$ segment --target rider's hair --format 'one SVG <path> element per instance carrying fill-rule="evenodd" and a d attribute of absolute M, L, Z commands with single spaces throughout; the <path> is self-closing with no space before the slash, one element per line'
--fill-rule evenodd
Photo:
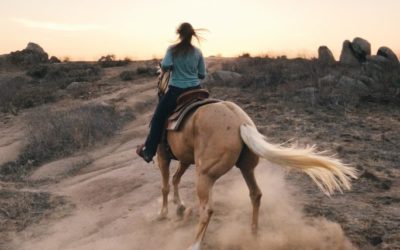
<path fill-rule="evenodd" d="M 191 43 L 192 37 L 194 36 L 200 43 L 200 39 L 198 35 L 195 30 L 190 23 L 183 23 L 177 28 L 176 32 L 179 36 L 179 42 L 172 47 L 172 53 L 174 57 L 181 55 L 185 55 L 190 52 L 194 49 L 194 47 Z"/>

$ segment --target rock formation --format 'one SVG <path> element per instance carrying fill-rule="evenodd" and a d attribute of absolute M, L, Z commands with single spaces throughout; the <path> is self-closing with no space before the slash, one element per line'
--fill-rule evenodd
<path fill-rule="evenodd" d="M 318 50 L 318 60 L 321 64 L 326 65 L 332 65 L 336 62 L 334 57 L 332 53 L 328 47 L 326 46 L 320 46 Z"/>

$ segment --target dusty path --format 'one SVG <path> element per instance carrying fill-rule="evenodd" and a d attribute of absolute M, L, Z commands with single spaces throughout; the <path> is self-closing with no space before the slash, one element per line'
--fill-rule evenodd
<path fill-rule="evenodd" d="M 63 196 L 75 206 L 67 216 L 55 214 L 36 225 L 31 226 L 13 237 L 13 244 L 16 249 L 64 250 L 69 249 L 123 249 L 186 249 L 192 240 L 196 223 L 196 209 L 191 217 L 184 223 L 178 220 L 175 214 L 175 207 L 171 201 L 169 219 L 162 221 L 156 221 L 157 213 L 161 205 L 160 174 L 156 165 L 146 164 L 135 155 L 134 148 L 143 141 L 154 103 L 153 81 L 137 85 L 131 85 L 98 99 L 106 102 L 111 100 L 119 105 L 135 107 L 136 118 L 106 144 L 68 158 L 46 164 L 34 172 L 30 178 L 37 180 L 53 179 L 57 180 L 38 189 Z M 302 204 L 305 198 L 302 192 L 285 181 L 285 174 L 281 169 L 262 162 L 258 168 L 257 176 L 264 195 L 262 202 L 260 225 L 261 230 L 258 241 L 251 237 L 250 232 L 251 207 L 247 189 L 238 170 L 234 169 L 217 182 L 214 193 L 215 212 L 208 230 L 203 249 L 266 249 L 312 249 L 353 249 L 339 225 L 321 218 L 308 218 L 302 212 Z M 182 197 L 188 206 L 196 206 L 194 166 L 192 166 L 182 179 L 181 188 Z M 83 166 L 74 176 L 59 177 L 78 164 Z M 172 169 L 176 169 L 176 163 L 172 163 Z"/>
<path fill-rule="evenodd" d="M 98 146 L 94 149 L 71 157 L 46 164 L 32 173 L 31 180 L 55 179 L 59 181 L 40 187 L 40 190 L 63 196 L 75 206 L 67 216 L 53 216 L 15 235 L 13 242 L 16 249 L 39 249 L 43 250 L 68 249 L 185 249 L 190 243 L 193 236 L 197 217 L 192 215 L 186 223 L 180 222 L 175 214 L 175 206 L 170 203 L 170 217 L 166 220 L 157 222 L 156 217 L 161 204 L 160 174 L 156 165 L 146 164 L 134 154 L 135 146 L 142 142 L 147 130 L 147 126 L 154 103 L 154 91 L 150 82 L 136 86 L 132 85 L 101 97 L 101 100 L 113 100 L 123 105 L 130 105 L 137 108 L 140 115 L 105 145 Z M 338 224 L 321 219 L 305 218 L 301 211 L 302 194 L 285 182 L 283 171 L 263 162 L 258 169 L 258 178 L 264 194 L 260 225 L 261 231 L 259 239 L 255 241 L 250 235 L 250 225 L 251 207 L 247 189 L 238 170 L 234 169 L 222 178 L 215 187 L 214 196 L 215 213 L 206 236 L 204 249 L 226 249 L 230 247 L 237 249 L 265 249 L 266 245 L 271 249 L 289 249 L 293 247 L 327 249 L 346 249 L 351 247 Z M 194 167 L 191 167 L 183 178 L 181 186 L 182 197 L 188 206 L 196 206 Z M 76 175 L 66 178 L 59 178 L 78 164 L 83 165 Z M 170 168 L 176 169 L 176 162 Z"/>

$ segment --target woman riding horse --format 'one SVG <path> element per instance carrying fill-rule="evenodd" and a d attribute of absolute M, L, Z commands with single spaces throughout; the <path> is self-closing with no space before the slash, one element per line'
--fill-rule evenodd
<path fill-rule="evenodd" d="M 191 42 L 193 35 L 199 42 L 199 38 L 191 24 L 187 23 L 182 23 L 177 30 L 177 34 L 179 35 L 179 43 L 169 47 L 161 64 L 161 68 L 164 72 L 172 69 L 168 92 L 163 96 L 158 104 L 153 117 L 149 134 L 144 145 L 139 146 L 137 149 L 137 154 L 147 162 L 151 161 L 156 153 L 158 144 L 161 140 L 163 127 L 167 118 L 176 107 L 177 99 L 181 94 L 189 90 L 198 89 L 200 88 L 200 79 L 204 79 L 206 74 L 204 59 L 201 51 L 192 45 Z"/>
<path fill-rule="evenodd" d="M 239 168 L 248 187 L 253 208 L 251 224 L 252 230 L 256 235 L 258 228 L 258 216 L 262 193 L 257 184 L 254 171 L 261 157 L 274 164 L 299 170 L 307 174 L 325 194 L 330 195 L 336 190 L 348 190 L 351 186 L 350 180 L 357 177 L 355 169 L 343 163 L 338 159 L 316 151 L 315 147 L 308 147 L 304 148 L 290 147 L 269 143 L 263 135 L 259 133 L 253 121 L 240 107 L 230 101 L 222 101 L 201 106 L 188 115 L 178 131 L 168 131 L 166 138 L 171 151 L 179 162 L 179 166 L 173 177 L 173 201 L 177 206 L 177 214 L 181 216 L 185 213 L 185 207 L 179 196 L 179 184 L 182 176 L 191 164 L 195 164 L 196 172 L 196 189 L 199 202 L 199 219 L 194 241 L 190 249 L 199 250 L 213 212 L 212 197 L 212 190 L 216 181 L 235 166 Z M 163 70 L 167 69 L 173 64 L 171 84 L 168 91 L 158 105 L 153 120 L 149 136 L 145 145 L 138 148 L 138 154 L 149 163 L 157 150 L 157 160 L 162 176 L 162 190 L 163 200 L 159 218 L 166 218 L 168 213 L 168 195 L 170 190 L 169 179 L 170 171 L 169 167 L 171 159 L 168 154 L 164 144 L 158 145 L 166 118 L 175 106 L 178 95 L 192 88 L 200 88 L 199 79 L 205 76 L 204 61 L 200 51 L 191 45 L 191 37 L 197 35 L 190 24 L 184 23 L 179 27 L 178 32 L 181 41 L 168 49 L 167 54 L 163 61 Z"/>

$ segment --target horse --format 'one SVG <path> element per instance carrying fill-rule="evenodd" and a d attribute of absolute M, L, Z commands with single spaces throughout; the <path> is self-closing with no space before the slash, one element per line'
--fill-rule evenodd
<path fill-rule="evenodd" d="M 257 184 L 254 171 L 261 157 L 272 163 L 281 166 L 299 170 L 307 174 L 313 180 L 323 193 L 329 196 L 336 191 L 351 190 L 351 179 L 357 179 L 357 170 L 333 156 L 329 156 L 325 152 L 317 152 L 315 145 L 302 148 L 295 146 L 285 146 L 268 142 L 264 135 L 258 132 L 255 124 L 247 114 L 235 103 L 228 101 L 222 101 L 201 106 L 189 115 L 179 131 L 167 131 L 166 137 L 170 150 L 179 162 L 179 166 L 173 176 L 172 182 L 173 186 L 173 201 L 177 206 L 177 214 L 182 215 L 185 207 L 179 196 L 179 184 L 182 176 L 191 164 L 195 164 L 196 170 L 196 187 L 199 204 L 199 219 L 196 233 L 193 244 L 188 249 L 199 250 L 213 212 L 211 200 L 213 186 L 216 181 L 235 166 L 239 168 L 248 188 L 253 209 L 252 214 L 251 229 L 253 234 L 257 235 L 259 210 L 262 193 Z M 166 218 L 168 211 L 168 196 L 170 189 L 169 180 L 170 174 L 169 167 L 171 160 L 166 144 L 160 143 L 157 150 L 157 159 L 162 178 L 162 192 L 163 200 L 159 218 Z M 165 93 L 166 86 L 159 83 L 158 88 L 159 97 Z"/>

